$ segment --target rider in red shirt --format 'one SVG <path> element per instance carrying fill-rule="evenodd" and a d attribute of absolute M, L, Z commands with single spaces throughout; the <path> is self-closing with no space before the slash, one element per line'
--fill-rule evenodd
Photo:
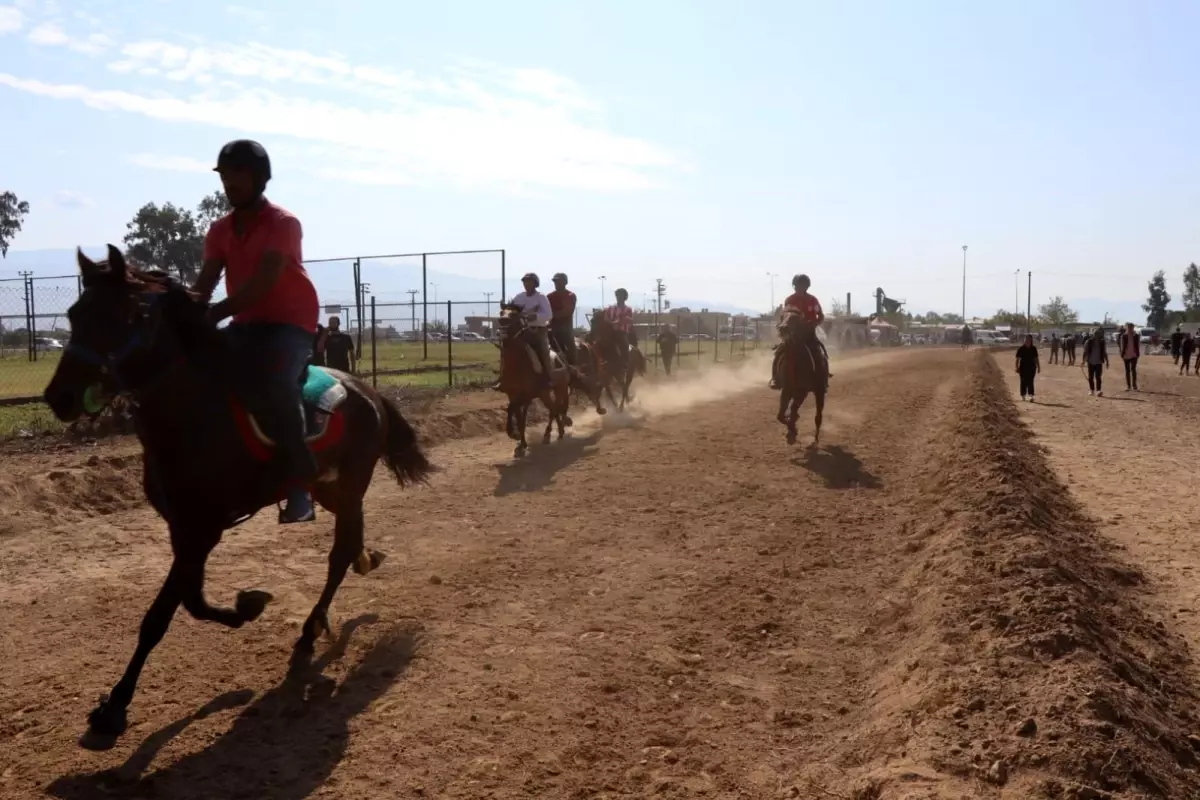
<path fill-rule="evenodd" d="M 567 288 L 568 278 L 566 274 L 560 272 L 555 274 L 552 279 L 555 289 L 547 295 L 553 315 L 550 325 L 550 334 L 558 351 L 570 365 L 574 365 L 576 361 L 574 322 L 577 300 L 576 295 Z"/>
<path fill-rule="evenodd" d="M 310 358 L 319 311 L 317 293 L 302 263 L 302 226 L 296 217 L 263 196 L 271 174 L 269 157 L 261 144 L 247 140 L 235 140 L 220 150 L 216 168 L 233 211 L 213 223 L 205 238 L 203 267 L 192 290 L 207 300 L 224 272 L 227 297 L 211 306 L 209 314 L 214 323 L 232 317 L 224 332 L 232 344 L 236 390 L 249 410 L 276 443 L 275 476 L 287 487 L 287 507 L 280 515 L 280 523 L 307 522 L 316 517 L 306 488 L 316 479 L 317 464 L 306 443 L 300 381 Z"/>
<path fill-rule="evenodd" d="M 796 292 L 786 298 L 783 304 L 782 311 L 790 311 L 800 314 L 804 320 L 815 328 L 824 322 L 825 316 L 819 301 L 816 297 L 808 293 L 811 283 L 807 275 L 799 274 L 793 277 L 792 285 Z M 772 389 L 780 389 L 777 375 L 777 368 L 783 352 L 781 347 L 776 353 L 770 385 Z M 813 336 L 817 343 L 828 367 L 828 354 L 823 342 L 818 338 Z M 833 374 L 829 372 L 827 377 L 832 378 Z"/>

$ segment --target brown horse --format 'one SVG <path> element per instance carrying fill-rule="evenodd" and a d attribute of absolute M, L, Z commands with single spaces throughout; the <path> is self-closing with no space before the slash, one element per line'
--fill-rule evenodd
<path fill-rule="evenodd" d="M 824 405 L 829 383 L 829 368 L 815 337 L 815 328 L 806 322 L 800 314 L 786 312 L 779 328 L 784 335 L 780 353 L 776 358 L 773 368 L 777 370 L 781 389 L 777 420 L 788 428 L 786 436 L 788 444 L 795 444 L 797 437 L 796 424 L 799 408 L 810 393 L 814 394 L 816 405 L 814 438 L 811 446 L 816 447 L 819 443 Z"/>
<path fill-rule="evenodd" d="M 548 383 L 542 379 L 542 367 L 534 345 L 529 339 L 530 332 L 520 306 L 502 305 L 499 321 L 501 364 L 499 388 L 508 398 L 506 425 L 506 435 L 518 442 L 514 452 L 515 458 L 523 457 L 527 451 L 526 428 L 528 410 L 536 398 L 540 399 L 550 415 L 543 436 L 543 443 L 549 444 L 553 428 L 557 425 L 559 441 L 565 436 L 565 428 L 572 426 L 573 422 L 569 414 L 571 376 L 568 367 L 552 349 L 550 358 L 552 367 Z"/>
<path fill-rule="evenodd" d="M 622 412 L 631 398 L 630 387 L 635 376 L 645 376 L 647 369 L 645 357 L 638 348 L 630 346 L 625 349 L 625 358 L 621 360 L 622 338 L 614 327 L 605 317 L 603 313 L 593 315 L 587 350 L 587 358 L 581 359 L 582 363 L 591 365 L 596 370 L 592 380 L 608 397 L 610 401 Z M 613 387 L 615 381 L 621 390 L 621 397 L 619 401 L 614 397 Z"/>
<path fill-rule="evenodd" d="M 118 249 L 110 245 L 106 261 L 95 262 L 78 253 L 83 292 L 68 311 L 72 334 L 43 397 L 58 418 L 66 423 L 77 419 L 101 397 L 126 396 L 131 402 L 136 431 L 143 448 L 143 485 L 147 499 L 167 523 L 174 560 L 162 586 L 141 624 L 135 651 L 121 679 L 89 716 L 89 732 L 106 740 L 120 735 L 127 727 L 127 711 L 147 657 L 164 636 L 180 604 L 194 618 L 236 629 L 258 618 L 273 597 L 265 591 L 240 591 L 233 608 L 212 606 L 204 596 L 205 563 L 225 532 L 285 495 L 272 463 L 275 446 L 238 397 L 254 389 L 238 383 L 229 366 L 239 357 L 208 318 L 206 307 L 164 274 L 130 269 Z M 394 404 L 351 375 L 310 366 L 302 393 L 310 421 L 308 443 L 318 462 L 318 476 L 310 489 L 319 504 L 337 516 L 326 581 L 294 647 L 294 660 L 305 661 L 321 633 L 333 635 L 327 612 L 349 567 L 362 576 L 379 566 L 385 555 L 364 546 L 363 499 L 380 460 L 400 485 L 423 481 L 433 469 L 420 449 L 413 429 Z"/>

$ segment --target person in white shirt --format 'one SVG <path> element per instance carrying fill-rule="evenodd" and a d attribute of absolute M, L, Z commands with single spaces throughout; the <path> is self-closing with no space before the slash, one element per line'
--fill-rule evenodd
<path fill-rule="evenodd" d="M 541 282 L 535 273 L 526 273 L 521 280 L 525 291 L 516 295 L 510 304 L 522 308 L 522 316 L 526 319 L 530 336 L 542 365 L 541 383 L 549 385 L 551 369 L 548 328 L 553 316 L 548 298 L 537 290 Z"/>

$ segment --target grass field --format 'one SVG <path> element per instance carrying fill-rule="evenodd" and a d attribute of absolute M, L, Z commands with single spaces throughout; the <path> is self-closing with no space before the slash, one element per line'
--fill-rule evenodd
<path fill-rule="evenodd" d="M 488 342 L 454 342 L 449 354 L 445 342 L 430 341 L 426 360 L 421 343 L 381 343 L 374 358 L 379 386 L 446 387 L 451 385 L 448 363 L 453 358 L 453 386 L 460 387 L 485 385 L 495 379 L 499 365 L 498 349 Z M 57 353 L 39 353 L 37 362 L 29 362 L 23 353 L 0 358 L 0 398 L 39 398 L 52 375 L 61 356 Z M 62 430 L 61 426 L 41 401 L 0 407 L 0 438 Z M 683 370 L 720 361 L 737 360 L 754 352 L 756 343 L 735 341 L 731 350 L 729 341 L 683 341 L 675 363 Z M 372 366 L 372 347 L 365 342 L 358 368 L 359 374 L 370 375 Z M 653 373 L 656 359 L 655 347 L 652 342 L 645 351 Z M 770 346 L 759 342 L 758 349 Z"/>

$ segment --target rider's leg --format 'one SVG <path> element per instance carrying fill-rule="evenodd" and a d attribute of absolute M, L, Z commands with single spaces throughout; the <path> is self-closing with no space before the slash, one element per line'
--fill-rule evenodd
<path fill-rule="evenodd" d="M 541 326 L 536 326 L 529 329 L 534 345 L 542 365 L 542 374 L 540 383 L 547 386 L 551 384 L 551 374 L 552 368 L 547 327 Z"/>
<path fill-rule="evenodd" d="M 774 350 L 775 350 L 772 363 L 772 371 L 769 388 L 776 390 L 781 389 L 780 371 L 782 360 L 784 356 L 784 343 L 775 344 Z"/>
<path fill-rule="evenodd" d="M 830 369 L 830 361 L 827 349 L 824 343 L 819 339 L 816 340 L 824 357 L 827 370 L 827 375 L 830 379 L 834 376 Z"/>
<path fill-rule="evenodd" d="M 313 335 L 295 325 L 249 325 L 260 358 L 256 359 L 259 377 L 249 393 L 256 396 L 262 416 L 256 415 L 261 423 L 267 425 L 276 444 L 275 454 L 277 475 L 287 488 L 287 509 L 279 516 L 282 523 L 309 521 L 314 518 L 312 502 L 307 489 L 317 475 L 317 464 L 305 440 L 305 423 L 300 381 L 310 353 Z"/>

